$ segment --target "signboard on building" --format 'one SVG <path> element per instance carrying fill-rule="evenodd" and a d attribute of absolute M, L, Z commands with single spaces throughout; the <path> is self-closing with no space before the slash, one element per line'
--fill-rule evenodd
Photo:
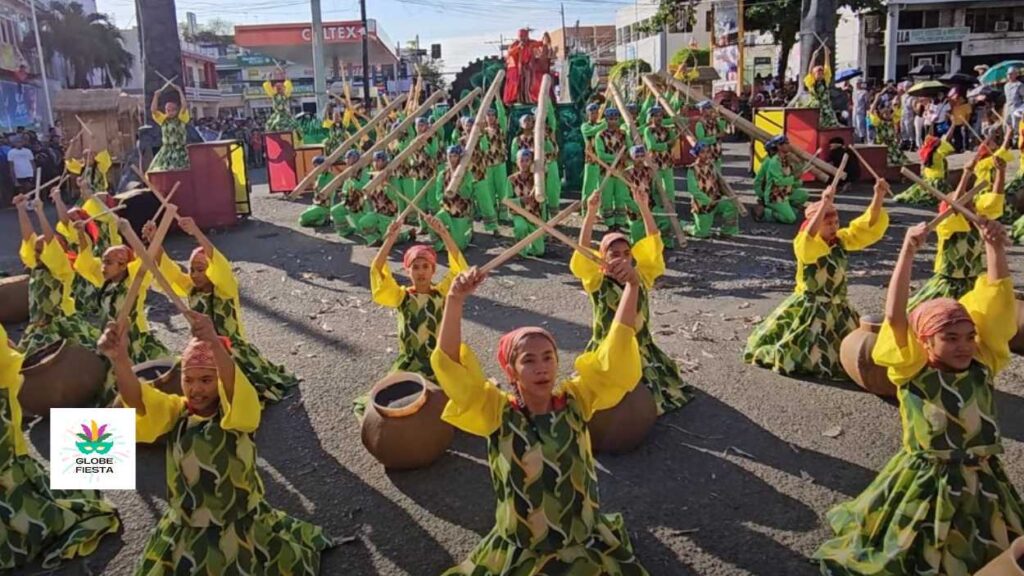
<path fill-rule="evenodd" d="M 718 73 L 720 80 L 713 83 L 713 88 L 715 92 L 722 90 L 737 90 L 739 51 L 738 39 L 739 5 L 737 0 L 725 0 L 716 4 L 714 10 L 714 30 L 712 64 Z"/>
<path fill-rule="evenodd" d="M 41 95 L 38 87 L 29 84 L 9 82 L 0 82 L 0 129 L 7 131 L 12 131 L 19 126 L 30 128 L 38 128 L 40 123 L 39 104 Z"/>
<path fill-rule="evenodd" d="M 243 67 L 271 66 L 275 66 L 277 62 L 272 58 L 267 56 L 254 54 L 250 54 L 248 55 L 242 55 L 238 56 L 238 64 Z"/>
<path fill-rule="evenodd" d="M 961 42 L 967 38 L 971 29 L 968 27 L 951 27 L 947 28 L 933 28 L 902 30 L 897 30 L 897 45 L 911 45 L 956 42 Z"/>

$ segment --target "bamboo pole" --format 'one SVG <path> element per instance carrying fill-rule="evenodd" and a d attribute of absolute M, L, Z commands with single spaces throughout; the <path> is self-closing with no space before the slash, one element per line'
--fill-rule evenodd
<path fill-rule="evenodd" d="M 136 274 L 129 288 L 125 299 L 116 316 L 117 325 L 122 325 L 128 318 L 131 310 L 137 306 L 137 298 L 147 272 L 139 270 Z M 166 211 L 147 249 L 150 256 L 155 262 L 160 253 L 164 239 L 177 212 L 177 208 L 171 205 Z"/>
<path fill-rule="evenodd" d="M 545 74 L 542 79 L 539 95 L 539 99 L 534 126 L 534 195 L 538 201 L 546 203 L 546 122 L 549 99 L 548 95 L 551 88 L 551 75 Z"/>
<path fill-rule="evenodd" d="M 836 172 L 833 176 L 831 180 L 829 185 L 834 188 L 838 186 L 840 179 L 845 176 L 845 169 L 848 163 L 849 158 L 849 154 L 844 154 L 839 167 Z"/>
<path fill-rule="evenodd" d="M 718 112 L 737 128 L 751 137 L 763 142 L 768 141 L 772 136 L 757 126 L 724 107 L 717 104 L 713 104 Z M 812 171 L 817 179 L 823 182 L 827 182 L 830 176 L 834 176 L 836 169 L 830 164 L 819 158 L 813 156 L 801 149 L 793 147 L 790 151 L 802 160 L 812 162 Z M 681 92 L 687 97 L 692 98 L 691 89 L 683 83 L 673 78 L 667 78 L 659 76 L 666 84 Z"/>
<path fill-rule="evenodd" d="M 546 233 L 546 229 L 539 226 L 538 228 L 485 264 L 478 270 L 484 274 L 488 274 L 515 256 L 525 247 Z M 572 213 L 578 209 L 580 201 L 573 201 L 572 203 L 552 218 L 545 223 L 551 227 L 556 226 L 569 217 Z"/>
<path fill-rule="evenodd" d="M 387 106 L 379 111 L 369 122 L 340 144 L 337 149 L 330 153 L 325 159 L 324 163 L 313 168 L 296 186 L 287 196 L 292 198 L 312 185 L 320 174 L 327 170 L 346 152 L 369 133 L 375 126 L 387 118 L 389 113 L 400 105 L 407 96 L 403 94 Z"/>
<path fill-rule="evenodd" d="M 649 156 L 647 156 L 645 162 L 653 177 L 655 184 L 655 189 L 660 197 L 662 206 L 667 212 L 668 217 L 679 247 L 686 246 L 686 237 L 676 214 L 676 208 L 669 198 L 662 182 L 655 169 Z M 609 91 L 630 131 L 634 144 L 639 145 L 643 142 L 634 119 L 626 107 L 618 89 L 613 83 L 609 83 Z"/>
<path fill-rule="evenodd" d="M 547 223 L 541 218 L 517 204 L 509 199 L 504 199 L 503 204 L 511 210 L 539 228 L 542 228 L 547 233 L 568 246 L 590 260 L 599 265 L 603 264 L 602 260 L 590 250 L 586 249 L 581 246 L 574 240 Z"/>
<path fill-rule="evenodd" d="M 655 97 L 659 104 L 665 111 L 668 116 L 673 120 L 677 127 L 684 135 L 691 146 L 696 145 L 696 138 L 690 130 L 685 121 L 679 117 L 678 113 L 673 109 L 670 102 L 666 99 L 661 91 L 656 85 L 651 76 L 651 74 L 647 74 L 642 77 L 643 82 Z"/>
<path fill-rule="evenodd" d="M 736 207 L 740 215 L 745 217 L 749 214 L 748 210 L 742 201 L 732 188 L 723 175 L 719 173 L 717 173 L 718 180 L 723 192 L 733 203 Z"/>
<path fill-rule="evenodd" d="M 171 190 L 161 201 L 161 206 L 151 220 L 155 221 L 159 219 L 162 213 L 170 206 L 174 206 L 175 208 L 175 216 L 177 213 L 177 207 L 170 203 L 180 184 L 180 180 L 174 184 Z"/>
<path fill-rule="evenodd" d="M 984 183 L 980 183 L 955 202 L 962 207 L 967 208 L 975 195 L 983 190 L 988 186 Z M 930 232 L 934 231 L 943 221 L 957 212 L 955 209 L 949 209 L 940 213 L 936 216 L 928 223 L 927 227 Z"/>
<path fill-rule="evenodd" d="M 161 272 L 153 257 L 150 256 L 142 242 L 135 233 L 127 220 L 122 219 L 118 219 L 117 227 L 123 238 L 141 259 L 144 267 L 151 273 L 166 295 L 180 312 L 187 317 L 189 311 L 188 307 L 174 291 L 172 285 Z"/>
<path fill-rule="evenodd" d="M 430 178 L 411 200 L 404 196 L 401 192 L 395 191 L 399 198 L 407 202 L 405 209 L 396 217 L 396 221 L 403 222 L 407 218 L 409 213 L 414 210 L 424 217 L 429 215 L 415 204 L 427 193 L 431 187 L 435 185 L 436 176 Z"/>
<path fill-rule="evenodd" d="M 399 166 L 426 144 L 441 127 L 457 115 L 464 107 L 468 106 L 479 93 L 480 89 L 475 89 L 439 119 L 425 132 L 419 135 L 400 153 L 395 157 L 387 167 L 371 179 L 363 189 L 372 190 L 381 185 L 395 166 Z"/>
<path fill-rule="evenodd" d="M 847 148 L 859 162 L 863 166 L 865 167 L 875 180 L 883 179 L 877 172 L 862 156 L 856 149 L 854 145 L 847 146 Z"/>
<path fill-rule="evenodd" d="M 916 184 L 920 186 L 934 197 L 942 202 L 946 203 L 950 209 L 955 211 L 963 216 L 969 221 L 976 226 L 981 227 L 981 221 L 975 213 L 966 207 L 959 204 L 940 192 L 923 179 L 906 168 L 901 168 L 901 174 Z"/>
<path fill-rule="evenodd" d="M 452 174 L 451 178 L 444 192 L 446 198 L 457 191 L 470 167 L 477 143 L 482 135 L 482 126 L 486 116 L 486 112 L 501 86 L 505 75 L 504 70 L 499 70 L 486 93 L 477 112 L 473 126 L 470 131 L 460 163 Z"/>
<path fill-rule="evenodd" d="M 406 132 L 409 126 L 413 124 L 417 116 L 427 110 L 432 100 L 428 99 L 426 103 L 418 108 L 413 115 L 409 116 L 382 138 L 377 141 L 370 149 L 361 155 L 359 160 L 353 165 L 346 167 L 342 172 L 335 176 L 324 187 L 321 192 L 328 195 L 335 191 L 346 180 L 370 163 L 375 152 L 383 150 L 394 140 Z M 439 91 L 432 96 L 442 97 L 443 93 Z"/>

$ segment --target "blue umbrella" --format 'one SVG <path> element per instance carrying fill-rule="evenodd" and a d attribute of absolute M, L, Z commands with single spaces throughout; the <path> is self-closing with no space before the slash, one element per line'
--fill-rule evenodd
<path fill-rule="evenodd" d="M 843 69 L 838 72 L 835 77 L 835 83 L 839 83 L 844 82 L 863 75 L 863 73 L 860 69 L 856 68 L 846 68 L 848 69 Z"/>
<path fill-rule="evenodd" d="M 1024 70 L 1024 61 L 1018 60 L 1008 60 L 995 65 L 987 70 L 980 78 L 981 83 L 985 85 L 991 85 L 1006 81 L 1007 77 L 1007 73 L 1010 68 L 1016 68 Z"/>

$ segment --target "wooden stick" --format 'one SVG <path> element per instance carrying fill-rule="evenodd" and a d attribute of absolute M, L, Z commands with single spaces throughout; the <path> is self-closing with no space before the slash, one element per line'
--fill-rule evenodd
<path fill-rule="evenodd" d="M 132 165 L 132 170 L 137 174 L 150 189 L 151 192 L 155 195 L 162 205 L 166 205 L 168 201 L 169 196 L 165 196 L 148 178 L 138 167 Z M 177 212 L 175 215 L 175 221 L 180 223 L 181 217 Z M 176 190 L 180 182 L 176 182 L 174 187 L 172 187 L 172 193 Z"/>
<path fill-rule="evenodd" d="M 603 263 L 601 259 L 590 250 L 584 248 L 574 240 L 552 226 L 548 224 L 541 218 L 517 204 L 510 199 L 504 199 L 502 204 L 539 228 L 543 228 L 546 232 L 590 260 L 599 265 Z"/>
<path fill-rule="evenodd" d="M 538 227 L 538 228 L 485 264 L 479 268 L 480 273 L 488 274 L 518 254 L 521 250 L 541 236 L 546 233 L 545 228 Z M 545 223 L 552 227 L 557 225 L 570 216 L 578 209 L 580 201 L 573 201 L 572 203 L 552 218 Z"/>
<path fill-rule="evenodd" d="M 937 190 L 926 181 L 915 174 L 906 168 L 901 168 L 901 174 L 928 192 L 934 197 L 947 204 L 953 210 L 964 216 L 966 219 L 976 226 L 981 227 L 981 221 L 975 213 L 967 208 L 949 199 L 948 197 Z"/>
<path fill-rule="evenodd" d="M 835 173 L 830 183 L 830 186 L 837 187 L 841 178 L 842 178 L 846 175 L 845 171 L 849 158 L 849 154 L 844 154 L 839 167 Z"/>
<path fill-rule="evenodd" d="M 401 137 L 415 121 L 416 117 L 428 110 L 434 101 L 444 96 L 444 92 L 438 91 L 421 106 L 416 109 L 414 114 L 410 115 L 393 129 L 384 137 L 379 139 L 371 148 L 361 155 L 359 160 L 355 164 L 348 166 L 326 184 L 320 192 L 328 195 L 332 193 L 344 182 L 354 174 L 372 162 L 372 158 L 375 152 L 386 149 L 389 144 L 397 138 Z M 382 173 L 390 172 L 396 164 L 392 160 Z M 379 183 L 378 181 L 374 187 L 367 187 L 368 191 L 374 189 Z"/>
<path fill-rule="evenodd" d="M 760 128 L 724 107 L 717 104 L 713 104 L 717 111 L 737 128 L 752 137 L 763 142 L 773 137 Z M 794 147 L 790 151 L 802 160 L 812 162 L 812 171 L 817 179 L 823 182 L 829 182 L 829 177 L 835 175 L 835 167 L 821 159 L 813 156 L 801 149 Z M 689 98 L 693 97 L 689 86 L 673 78 L 669 78 L 659 75 L 659 79 L 683 94 Z"/>
<path fill-rule="evenodd" d="M 802 177 L 802 175 L 812 168 L 812 161 L 805 161 L 801 166 L 801 167 L 797 173 L 798 176 Z M 818 156 L 822 149 L 821 146 L 815 150 L 814 157 Z"/>
<path fill-rule="evenodd" d="M 722 174 L 716 172 L 719 183 L 725 195 L 733 202 L 741 216 L 747 216 L 749 213 L 745 205 Z"/>
<path fill-rule="evenodd" d="M 424 217 L 429 216 L 426 212 L 417 206 L 416 204 L 425 194 L 435 182 L 436 176 L 430 179 L 420 190 L 412 200 L 408 199 L 405 195 L 395 190 L 395 194 L 401 199 L 407 203 L 406 207 L 396 218 L 397 221 L 403 222 L 410 212 L 414 210 Z"/>
<path fill-rule="evenodd" d="M 175 216 L 177 215 L 176 206 L 175 206 L 170 203 L 180 184 L 180 181 L 175 183 L 171 190 L 164 198 L 160 199 L 161 205 L 157 212 L 151 220 L 158 221 L 162 213 L 171 206 L 175 207 Z"/>
<path fill-rule="evenodd" d="M 975 195 L 984 190 L 987 186 L 983 183 L 978 184 L 955 202 L 962 207 L 967 208 Z M 927 227 L 930 232 L 934 231 L 941 223 L 957 211 L 954 209 L 949 209 L 940 213 L 936 216 L 928 223 Z"/>
<path fill-rule="evenodd" d="M 651 171 L 655 184 L 655 189 L 659 195 L 663 209 L 667 211 L 669 220 L 679 247 L 686 246 L 686 236 L 678 219 L 674 204 L 670 201 L 662 181 L 659 177 L 650 157 L 646 156 L 644 162 Z M 643 145 L 642 138 L 639 133 L 638 128 L 632 115 L 625 106 L 625 102 L 614 83 L 609 83 L 609 91 L 629 129 L 635 145 Z"/>
<path fill-rule="evenodd" d="M 170 79 L 169 79 L 159 72 L 159 70 L 154 69 L 154 71 L 158 76 L 166 82 L 163 85 L 157 92 L 163 92 L 167 88 L 173 84 L 175 80 L 177 80 L 179 76 L 175 75 Z"/>
<path fill-rule="evenodd" d="M 90 136 L 94 135 L 93 131 L 88 127 L 87 123 L 82 120 L 79 115 L 75 114 L 75 118 L 80 124 L 83 130 L 89 134 Z"/>
<path fill-rule="evenodd" d="M 673 109 L 670 102 L 666 99 L 661 91 L 656 85 L 650 74 L 642 76 L 642 80 L 654 96 L 669 117 L 672 118 L 677 127 L 688 141 L 691 146 L 696 145 L 696 138 L 683 119 L 680 118 L 678 113 Z"/>
<path fill-rule="evenodd" d="M 130 286 L 124 301 L 116 316 L 116 321 L 119 326 L 127 320 L 132 309 L 137 306 L 137 298 L 146 274 L 145 272 L 140 270 L 136 274 Z M 163 218 L 160 222 L 154 235 L 149 244 L 148 251 L 151 258 L 155 261 L 159 255 L 165 237 L 176 214 L 176 206 L 171 206 L 167 211 Z"/>
<path fill-rule="evenodd" d="M 501 86 L 505 75 L 504 70 L 499 70 L 486 93 L 477 112 L 473 126 L 470 131 L 460 163 L 453 172 L 450 180 L 444 192 L 444 196 L 448 197 L 457 191 L 470 167 L 477 143 L 482 135 L 483 130 L 482 126 L 486 116 L 486 112 Z"/>
<path fill-rule="evenodd" d="M 175 292 L 171 284 L 161 272 L 155 260 L 149 253 L 142 242 L 135 233 L 127 220 L 119 219 L 117 227 L 123 238 L 141 259 L 144 267 L 152 274 L 164 293 L 176 308 L 186 317 L 190 309 Z"/>
<path fill-rule="evenodd" d="M 123 205 L 118 205 L 113 208 L 107 208 L 104 206 L 105 210 L 103 213 L 91 216 L 83 221 L 84 223 L 88 223 L 93 221 L 97 218 L 101 216 L 111 215 L 122 210 L 127 206 Z M 99 203 L 102 204 L 102 202 Z"/>
<path fill-rule="evenodd" d="M 535 198 L 540 202 L 546 202 L 546 120 L 548 105 L 548 95 L 550 91 L 551 79 L 550 75 L 545 74 L 542 79 L 539 95 L 537 113 L 535 118 L 533 139 L 534 153 L 534 190 Z"/>
<path fill-rule="evenodd" d="M 866 161 L 858 151 L 857 151 L 855 146 L 851 144 L 847 148 L 852 155 L 858 160 L 861 165 L 865 167 L 875 180 L 883 179 L 872 166 L 868 163 Z"/>
<path fill-rule="evenodd" d="M 308 188 L 314 183 L 319 175 L 330 168 L 338 159 L 371 131 L 374 127 L 387 118 L 389 113 L 402 104 L 406 97 L 404 94 L 381 110 L 354 134 L 341 143 L 336 150 L 332 151 L 325 159 L 324 163 L 313 168 L 296 186 L 286 197 L 292 198 Z"/>

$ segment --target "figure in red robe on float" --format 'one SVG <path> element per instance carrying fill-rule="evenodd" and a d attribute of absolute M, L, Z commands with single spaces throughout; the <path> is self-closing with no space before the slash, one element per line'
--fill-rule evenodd
<path fill-rule="evenodd" d="M 538 96 L 542 79 L 545 74 L 549 74 L 553 55 L 550 36 L 545 32 L 542 41 L 529 39 L 529 29 L 521 29 L 518 34 L 518 38 L 509 49 L 506 59 L 506 73 L 503 100 L 507 105 L 522 103 L 534 104 L 538 102 Z"/>

